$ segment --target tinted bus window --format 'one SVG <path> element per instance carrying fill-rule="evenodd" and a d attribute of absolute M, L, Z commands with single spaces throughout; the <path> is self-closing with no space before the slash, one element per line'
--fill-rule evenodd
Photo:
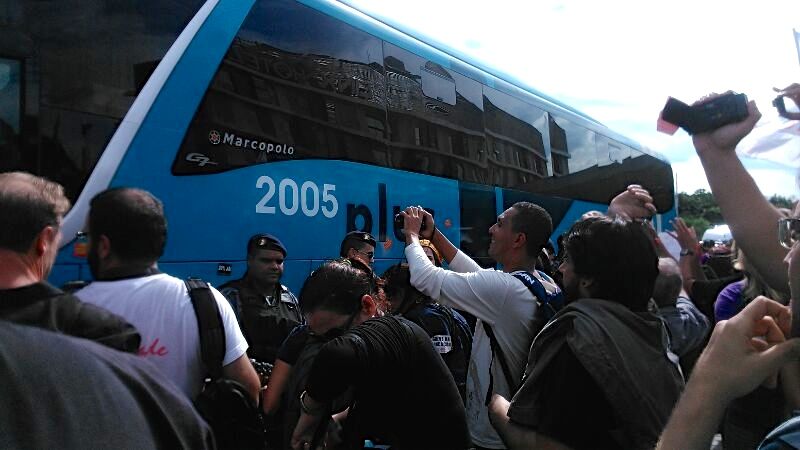
<path fill-rule="evenodd" d="M 391 167 L 474 182 L 488 183 L 484 144 L 482 86 L 473 80 L 389 43 L 384 43 L 384 63 L 387 73 L 387 94 L 388 116 L 391 131 L 389 138 L 392 155 Z"/>
<path fill-rule="evenodd" d="M 0 159 L 0 170 L 23 170 L 47 177 L 64 185 L 70 198 L 75 200 L 88 176 L 117 127 L 155 66 L 202 4 L 203 0 L 144 0 L 133 2 L 85 1 L 78 7 L 67 7 L 57 0 L 23 0 L 4 3 L 0 13 L 0 55 L 19 61 L 22 102 L 18 137 L 7 152 L 4 147 Z"/>
<path fill-rule="evenodd" d="M 596 134 L 596 143 L 597 165 L 601 167 L 613 164 L 624 164 L 627 159 L 631 158 L 632 149 L 626 145 L 599 134 Z"/>
<path fill-rule="evenodd" d="M 497 217 L 495 199 L 495 191 L 493 187 L 467 183 L 459 183 L 459 189 L 461 233 L 460 249 L 471 257 L 483 267 L 494 267 L 497 263 L 487 254 L 490 240 L 488 230 L 495 222 Z"/>
<path fill-rule="evenodd" d="M 22 104 L 21 73 L 21 61 L 4 58 L 0 58 L 0 154 L 4 155 L 19 156 L 21 108 Z"/>
<path fill-rule="evenodd" d="M 654 203 L 659 212 L 663 213 L 673 209 L 675 200 L 675 194 L 674 177 L 671 166 L 666 162 L 648 154 L 632 149 L 630 157 L 624 171 L 627 175 L 626 184 L 643 183 L 641 180 L 646 180 L 646 187 L 654 199 Z"/>
<path fill-rule="evenodd" d="M 385 141 L 387 133 L 385 102 L 386 83 L 382 61 L 382 46 L 380 40 L 333 18 L 291 1 L 256 2 L 225 56 L 192 122 L 173 165 L 173 173 L 179 175 L 214 173 L 251 165 L 292 159 L 329 158 L 386 165 L 389 161 Z M 207 159 L 192 158 L 198 154 Z"/>
<path fill-rule="evenodd" d="M 565 163 L 567 167 L 561 167 L 560 173 L 572 174 L 578 172 L 588 169 L 597 165 L 597 158 L 594 132 L 554 115 L 551 119 L 553 123 L 550 128 L 557 132 L 550 136 L 556 142 L 551 142 L 551 146 L 557 149 L 558 153 L 566 153 L 567 157 Z"/>
<path fill-rule="evenodd" d="M 564 218 L 572 205 L 572 200 L 555 196 L 543 195 L 539 195 L 534 193 L 508 189 L 503 189 L 502 193 L 503 205 L 504 210 L 510 207 L 515 203 L 523 201 L 533 203 L 545 208 L 550 215 L 553 222 L 553 226 L 557 228 Z"/>
<path fill-rule="evenodd" d="M 505 187 L 518 187 L 548 176 L 548 167 L 543 135 L 547 122 L 544 111 L 506 94 L 485 86 L 483 99 L 484 105 L 489 167 L 493 184 Z"/>
<path fill-rule="evenodd" d="M 573 165 L 573 160 L 564 158 L 569 173 L 556 171 L 556 155 L 563 156 L 561 149 L 553 148 L 554 176 L 525 186 L 525 191 L 567 198 L 607 204 L 616 195 L 624 190 L 629 184 L 644 184 L 654 198 L 654 203 L 660 213 L 672 209 L 674 201 L 673 173 L 669 164 L 652 156 L 633 149 L 626 145 L 604 136 L 578 127 L 573 128 L 584 131 L 578 134 L 585 136 L 584 142 L 588 142 L 588 137 L 592 136 L 596 146 L 584 145 L 578 164 Z M 575 169 L 582 166 L 584 170 L 576 171 Z M 563 128 L 569 131 L 569 125 Z"/>

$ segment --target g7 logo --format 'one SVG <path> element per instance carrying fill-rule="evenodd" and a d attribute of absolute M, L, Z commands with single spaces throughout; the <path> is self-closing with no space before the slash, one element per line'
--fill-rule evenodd
<path fill-rule="evenodd" d="M 338 211 L 338 201 L 333 193 L 337 186 L 330 184 L 323 184 L 321 195 L 319 187 L 312 181 L 304 181 L 300 187 L 294 180 L 287 178 L 280 181 L 278 187 L 278 206 L 283 214 L 289 216 L 294 215 L 301 209 L 303 214 L 308 217 L 314 217 L 321 211 L 326 218 L 334 218 Z M 276 194 L 276 186 L 274 180 L 268 176 L 260 176 L 256 182 L 256 189 L 263 189 L 266 184 L 267 192 L 256 205 L 256 213 L 265 214 L 276 214 L 276 207 L 267 205 Z"/>
<path fill-rule="evenodd" d="M 202 167 L 209 164 L 214 165 L 218 165 L 218 163 L 210 160 L 210 158 L 202 154 L 198 153 L 190 153 L 185 157 L 186 161 L 192 162 L 196 162 L 198 166 Z"/>

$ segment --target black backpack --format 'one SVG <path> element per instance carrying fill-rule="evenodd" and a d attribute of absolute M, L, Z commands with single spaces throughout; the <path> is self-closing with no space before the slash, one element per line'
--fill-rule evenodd
<path fill-rule="evenodd" d="M 203 388 L 193 404 L 212 429 L 218 449 L 265 449 L 264 425 L 258 407 L 252 400 L 245 387 L 236 381 L 224 378 L 222 374 L 222 364 L 226 348 L 224 326 L 213 294 L 205 281 L 195 278 L 190 278 L 185 281 L 197 318 L 199 328 L 202 360 L 208 372 Z"/>

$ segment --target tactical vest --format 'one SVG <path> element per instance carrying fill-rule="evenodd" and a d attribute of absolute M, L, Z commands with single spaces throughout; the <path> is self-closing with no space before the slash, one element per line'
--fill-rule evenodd
<path fill-rule="evenodd" d="M 300 311 L 297 298 L 285 286 L 280 285 L 272 296 L 265 297 L 258 292 L 244 278 L 226 283 L 218 289 L 229 301 L 235 313 L 245 338 L 249 345 L 248 356 L 262 362 L 274 363 L 279 347 L 294 327 L 305 322 Z"/>

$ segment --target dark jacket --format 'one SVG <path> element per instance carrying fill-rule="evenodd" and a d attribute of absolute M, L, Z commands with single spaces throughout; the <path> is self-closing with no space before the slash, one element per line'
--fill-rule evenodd
<path fill-rule="evenodd" d="M 532 345 L 522 389 L 531 389 L 524 394 L 536 398 L 537 379 L 565 344 L 600 387 L 622 426 L 613 438 L 623 447 L 634 449 L 653 448 L 656 443 L 683 388 L 683 380 L 675 365 L 667 355 L 668 342 L 665 328 L 660 318 L 648 312 L 636 313 L 619 303 L 596 299 L 581 299 L 570 304 L 560 311 L 535 339 Z M 534 408 L 526 412 L 532 414 L 547 414 Z"/>
<path fill-rule="evenodd" d="M 0 319 L 24 325 L 34 326 L 64 334 L 91 340 L 115 349 L 136 354 L 139 349 L 141 338 L 136 328 L 121 317 L 95 305 L 83 302 L 71 294 L 67 294 L 46 282 L 41 282 L 19 288 L 0 290 Z"/>

